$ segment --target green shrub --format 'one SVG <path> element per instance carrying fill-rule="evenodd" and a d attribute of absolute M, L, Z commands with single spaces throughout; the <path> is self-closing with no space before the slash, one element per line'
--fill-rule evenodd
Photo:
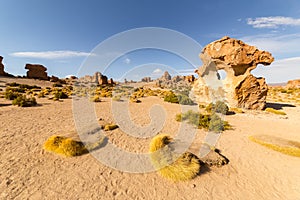
<path fill-rule="evenodd" d="M 164 101 L 172 103 L 179 103 L 178 97 L 172 92 L 168 92 L 170 93 L 166 94 L 165 98 L 164 96 Z"/>
<path fill-rule="evenodd" d="M 179 103 L 179 104 L 184 105 L 194 105 L 194 103 L 187 95 L 179 94 L 177 96 Z"/>
<path fill-rule="evenodd" d="M 216 113 L 220 113 L 226 115 L 228 113 L 229 109 L 229 108 L 226 103 L 225 103 L 222 101 L 217 101 L 215 104 L 215 111 Z"/>
<path fill-rule="evenodd" d="M 6 90 L 4 94 L 5 98 L 9 100 L 13 100 L 17 98 L 17 97 L 21 95 L 22 94 L 20 94 L 17 92 L 10 90 Z"/>
<path fill-rule="evenodd" d="M 55 83 L 54 82 L 53 87 L 63 87 L 63 85 L 59 83 Z"/>
<path fill-rule="evenodd" d="M 178 121 L 187 121 L 188 123 L 193 125 L 200 129 L 204 128 L 203 129 L 216 132 L 220 132 L 222 131 L 231 129 L 231 128 L 230 124 L 226 121 L 223 120 L 216 114 L 215 113 L 211 115 L 209 114 L 203 114 L 190 110 L 185 113 L 181 114 L 177 114 L 175 118 L 177 122 Z"/>
<path fill-rule="evenodd" d="M 36 99 L 33 97 L 27 98 L 26 95 L 20 95 L 12 101 L 13 106 L 14 105 L 17 105 L 21 107 L 29 107 L 37 105 Z"/>
<path fill-rule="evenodd" d="M 57 99 L 67 99 L 68 97 L 68 96 L 65 92 L 61 91 L 57 91 L 54 95 L 54 98 Z"/>
<path fill-rule="evenodd" d="M 217 101 L 215 104 L 213 103 L 208 104 L 206 108 L 204 109 L 209 113 L 215 113 L 213 112 L 220 113 L 226 115 L 228 113 L 229 109 L 229 107 L 222 101 Z"/>

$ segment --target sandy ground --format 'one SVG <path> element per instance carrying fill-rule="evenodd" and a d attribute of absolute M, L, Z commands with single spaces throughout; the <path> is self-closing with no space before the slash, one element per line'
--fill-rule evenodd
<path fill-rule="evenodd" d="M 78 138 L 74 122 L 72 110 L 72 99 L 67 99 L 60 102 L 56 102 L 46 99 L 36 99 L 39 105 L 35 107 L 23 108 L 10 105 L 10 101 L 0 99 L 0 143 L 1 147 L 0 168 L 0 199 L 123 199 L 237 199 L 279 199 L 296 200 L 300 199 L 300 159 L 273 151 L 248 140 L 249 135 L 257 134 L 272 135 L 291 140 L 300 141 L 300 107 L 282 107 L 288 116 L 280 116 L 273 114 L 254 111 L 229 116 L 225 117 L 235 129 L 223 132 L 218 142 L 217 146 L 230 161 L 228 165 L 218 168 L 203 169 L 201 175 L 191 181 L 175 183 L 165 179 L 155 172 L 139 174 L 129 173 L 116 170 L 104 165 L 90 154 L 77 157 L 66 158 L 47 152 L 42 149 L 43 144 L 48 137 L 56 134 Z M 163 128 L 159 133 L 176 134 L 180 124 L 174 120 L 175 115 L 180 112 L 180 105 L 167 103 L 156 97 L 145 97 L 140 104 L 130 104 L 129 108 L 131 115 L 132 121 L 141 126 L 145 126 L 150 123 L 149 110 L 154 104 L 162 105 L 166 112 L 167 118 Z M 105 133 L 112 143 L 131 152 L 147 152 L 150 139 L 141 139 L 132 137 L 118 129 Z M 111 99 L 105 99 L 95 105 L 97 117 L 114 122 L 111 112 Z M 198 148 L 206 133 L 202 130 L 197 130 L 197 135 L 193 148 Z M 7 80 L 1 79 L 1 83 Z"/>

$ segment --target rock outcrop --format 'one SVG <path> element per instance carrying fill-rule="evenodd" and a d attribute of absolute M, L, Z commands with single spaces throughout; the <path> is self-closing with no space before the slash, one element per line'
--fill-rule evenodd
<path fill-rule="evenodd" d="M 47 68 L 42 65 L 38 64 L 26 64 L 25 69 L 27 69 L 30 71 L 27 71 L 27 76 L 28 78 L 32 78 L 44 80 L 48 80 L 47 71 L 46 73 L 47 69 Z"/>
<path fill-rule="evenodd" d="M 141 82 L 147 82 L 147 83 L 152 81 L 151 78 L 152 77 L 145 77 L 141 79 Z"/>
<path fill-rule="evenodd" d="M 94 83 L 98 85 L 104 85 L 111 84 L 115 84 L 112 78 L 111 77 L 108 81 L 108 77 L 104 75 L 99 72 L 96 72 L 93 76 L 87 75 L 83 77 L 79 78 L 80 83 L 81 82 L 88 83 Z"/>
<path fill-rule="evenodd" d="M 156 79 L 155 84 L 156 82 L 156 86 L 163 88 L 165 88 L 180 91 L 185 91 L 183 92 L 190 91 L 191 89 L 192 81 L 188 81 L 190 80 L 194 80 L 195 78 L 193 75 L 189 76 L 183 76 L 177 75 L 173 77 L 166 71 L 160 78 Z"/>
<path fill-rule="evenodd" d="M 190 75 L 186 76 L 183 76 L 183 79 L 189 83 L 192 83 L 197 79 L 193 76 L 195 75 Z"/>
<path fill-rule="evenodd" d="M 246 44 L 240 40 L 230 38 L 226 36 L 221 39 L 208 44 L 199 55 L 204 65 L 195 71 L 198 73 L 199 77 L 195 82 L 192 89 L 192 96 L 197 103 L 208 103 L 223 98 L 228 103 L 230 107 L 239 107 L 249 109 L 262 109 L 266 106 L 267 85 L 264 78 L 255 78 L 250 72 L 257 67 L 258 64 L 269 65 L 275 60 L 269 52 L 259 50 L 255 47 Z M 217 70 L 224 70 L 227 75 L 224 80 L 220 80 L 220 76 Z"/>
<path fill-rule="evenodd" d="M 50 78 L 50 82 L 59 82 L 61 80 L 57 77 L 52 75 Z"/>
<path fill-rule="evenodd" d="M 289 88 L 300 88 L 300 79 L 295 79 L 297 80 L 289 80 L 287 83 L 286 87 Z"/>
<path fill-rule="evenodd" d="M 171 79 L 171 75 L 167 72 L 169 71 L 165 71 L 162 77 L 161 76 L 161 80 L 166 81 L 172 80 Z"/>
<path fill-rule="evenodd" d="M 0 56 L 0 76 L 5 76 L 6 74 L 4 70 L 4 66 L 2 62 L 3 58 L 4 57 Z"/>

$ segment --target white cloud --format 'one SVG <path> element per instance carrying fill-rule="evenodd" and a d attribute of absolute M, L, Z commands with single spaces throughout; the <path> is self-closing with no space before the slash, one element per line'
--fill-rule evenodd
<path fill-rule="evenodd" d="M 275 60 L 270 66 L 266 67 L 258 66 L 252 73 L 257 76 L 260 76 L 265 77 L 267 82 L 270 83 L 278 83 L 287 82 L 288 80 L 299 79 L 300 69 L 299 65 L 300 61 L 300 57 L 292 57 L 290 58 Z"/>
<path fill-rule="evenodd" d="M 131 60 L 128 58 L 127 57 L 124 61 L 124 63 L 129 64 L 131 63 Z"/>
<path fill-rule="evenodd" d="M 270 52 L 275 55 L 276 54 L 280 55 L 282 57 L 290 57 L 292 56 L 287 54 L 291 54 L 298 55 L 300 54 L 299 44 L 300 42 L 300 34 L 289 34 L 285 35 L 267 34 L 263 34 L 265 35 L 260 35 L 248 36 L 240 38 L 241 40 L 250 45 L 251 45 L 255 46 L 261 50 L 265 50 Z"/>
<path fill-rule="evenodd" d="M 18 57 L 32 58 L 49 59 L 58 59 L 76 57 L 86 57 L 94 54 L 89 53 L 85 52 L 73 51 L 47 51 L 43 52 L 15 52 L 10 54 L 11 56 Z"/>
<path fill-rule="evenodd" d="M 162 74 L 164 72 L 159 68 L 158 68 L 154 70 L 153 73 L 154 74 Z"/>
<path fill-rule="evenodd" d="M 272 17 L 259 17 L 254 19 L 250 18 L 247 19 L 247 24 L 252 26 L 254 28 L 270 28 L 275 29 L 279 27 L 280 26 L 300 26 L 300 19 L 297 19 L 289 17 L 278 16 L 274 16 Z"/>

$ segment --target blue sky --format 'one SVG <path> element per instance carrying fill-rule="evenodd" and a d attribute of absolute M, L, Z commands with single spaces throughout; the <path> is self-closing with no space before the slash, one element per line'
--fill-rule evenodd
<path fill-rule="evenodd" d="M 252 72 L 256 75 L 266 77 L 268 83 L 285 82 L 290 79 L 299 78 L 300 70 L 300 14 L 300 3 L 296 0 L 281 1 L 277 0 L 231 1 L 205 1 L 137 0 L 109 0 L 105 1 L 97 0 L 92 1 L 68 0 L 45 0 L 41 1 L 35 0 L 2 0 L 0 10 L 0 53 L 4 58 L 5 70 L 10 73 L 23 76 L 26 72 L 24 68 L 26 63 L 40 63 L 48 68 L 48 75 L 55 75 L 61 77 L 72 74 L 77 74 L 80 67 L 88 55 L 97 45 L 115 34 L 131 29 L 145 27 L 159 27 L 171 29 L 182 33 L 193 39 L 203 46 L 226 35 L 242 40 L 263 50 L 271 51 L 276 61 L 269 67 L 259 67 Z M 124 55 L 114 62 L 110 70 L 104 72 L 109 76 L 119 79 L 130 72 L 133 79 L 139 79 L 139 76 L 150 75 L 154 77 L 170 67 L 182 72 L 192 71 L 193 66 L 177 56 L 167 52 L 148 49 L 132 52 Z M 144 72 L 138 71 L 138 77 L 131 69 L 148 68 Z"/>

